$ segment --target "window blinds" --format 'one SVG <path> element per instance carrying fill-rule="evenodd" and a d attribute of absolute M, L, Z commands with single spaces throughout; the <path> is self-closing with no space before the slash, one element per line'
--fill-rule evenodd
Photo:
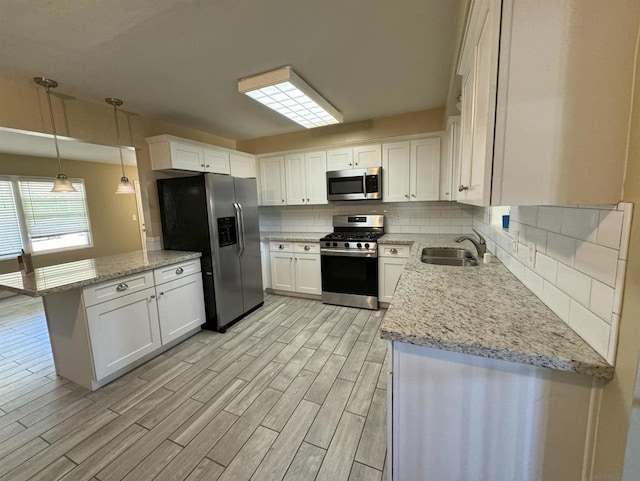
<path fill-rule="evenodd" d="M 61 193 L 52 193 L 53 182 L 46 180 L 28 180 L 20 179 L 19 185 L 27 229 L 31 239 L 46 237 L 89 232 L 89 225 L 86 205 L 84 183 L 80 181 L 71 181 L 77 192 Z"/>
<path fill-rule="evenodd" d="M 18 217 L 17 216 L 16 207 L 13 195 L 11 180 L 0 180 L 0 257 L 18 255 L 22 248 L 22 242 Z"/>

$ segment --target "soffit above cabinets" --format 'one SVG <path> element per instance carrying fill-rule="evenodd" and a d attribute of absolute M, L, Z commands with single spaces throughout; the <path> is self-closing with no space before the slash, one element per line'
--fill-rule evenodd
<path fill-rule="evenodd" d="M 100 2 L 57 2 L 50 0 L 33 0 L 29 2 L 9 2 L 3 6 L 3 20 L 0 32 L 0 68 L 3 76 L 27 83 L 35 75 L 52 75 L 61 83 L 61 93 L 102 103 L 106 94 L 126 99 L 128 110 L 160 117 L 237 140 L 302 130 L 298 125 L 237 92 L 238 79 L 290 64 L 295 71 L 344 115 L 345 123 L 444 106 L 453 58 L 459 0 L 329 0 L 314 2 L 283 0 L 268 2 L 221 0 L 133 0 L 125 3 L 108 0 Z"/>

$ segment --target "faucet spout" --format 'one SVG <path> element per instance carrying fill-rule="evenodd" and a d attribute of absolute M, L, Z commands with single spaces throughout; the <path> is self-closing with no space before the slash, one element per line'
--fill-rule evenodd
<path fill-rule="evenodd" d="M 483 257 L 487 250 L 486 241 L 482 235 L 475 229 L 472 230 L 477 234 L 479 239 L 475 239 L 474 237 L 466 235 L 461 236 L 455 239 L 454 238 L 455 242 L 459 243 L 465 240 L 472 242 L 477 251 L 479 259 Z"/>

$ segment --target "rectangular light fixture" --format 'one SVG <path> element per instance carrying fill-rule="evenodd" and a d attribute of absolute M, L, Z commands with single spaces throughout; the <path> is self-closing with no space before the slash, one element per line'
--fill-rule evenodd
<path fill-rule="evenodd" d="M 311 128 L 340 123 L 344 120 L 341 114 L 319 94 L 295 73 L 290 67 L 286 66 L 278 69 L 242 79 L 238 83 L 238 91 L 245 94 L 306 128 Z"/>

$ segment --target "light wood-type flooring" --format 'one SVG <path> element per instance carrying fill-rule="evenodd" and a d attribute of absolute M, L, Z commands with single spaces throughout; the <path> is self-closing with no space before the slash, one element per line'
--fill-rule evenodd
<path fill-rule="evenodd" d="M 386 479 L 386 342 L 379 338 L 379 326 L 384 312 L 323 305 L 316 301 L 268 295 L 264 306 L 223 334 L 205 330 L 100 390 L 91 392 L 55 375 L 41 300 L 19 297 L 0 300 L 0 481 L 51 481 L 60 480 L 120 481 L 197 481 L 278 481 L 378 481 Z"/>

